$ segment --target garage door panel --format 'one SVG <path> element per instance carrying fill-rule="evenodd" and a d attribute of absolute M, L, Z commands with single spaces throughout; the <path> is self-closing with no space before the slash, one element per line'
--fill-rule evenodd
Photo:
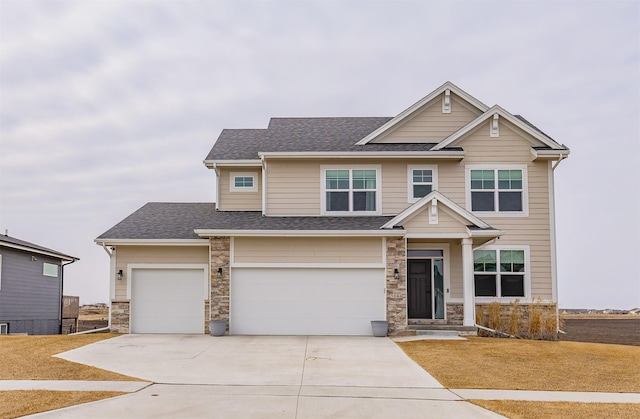
<path fill-rule="evenodd" d="M 204 333 L 204 312 L 203 291 L 204 271 L 200 269 L 133 269 L 132 274 L 131 329 L 132 333 Z"/>
<path fill-rule="evenodd" d="M 230 330 L 232 334 L 319 335 L 371 335 L 370 320 L 385 319 L 384 269 L 358 269 L 248 268 L 234 268 L 231 275 Z"/>

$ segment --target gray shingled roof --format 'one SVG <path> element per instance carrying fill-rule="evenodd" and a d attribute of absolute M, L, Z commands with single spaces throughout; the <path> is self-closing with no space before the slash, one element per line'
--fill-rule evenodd
<path fill-rule="evenodd" d="M 28 248 L 32 250 L 36 253 L 43 253 L 41 252 L 52 254 L 66 260 L 79 260 L 79 258 L 62 253 L 55 250 L 12 237 L 5 235 L 0 235 L 0 246 L 7 245 L 15 245 Z"/>
<path fill-rule="evenodd" d="M 258 159 L 258 152 L 328 152 L 383 151 L 427 151 L 434 147 L 436 143 L 370 143 L 363 146 L 354 144 L 393 118 L 387 117 L 328 117 L 326 118 L 272 118 L 266 130 L 223 130 L 206 159 L 211 160 Z"/>
<path fill-rule="evenodd" d="M 379 230 L 381 226 L 389 221 L 394 217 L 388 216 L 334 217 L 309 216 L 303 217 L 265 217 L 259 212 L 220 212 L 215 210 L 215 203 L 148 203 L 98 237 L 97 240 L 140 239 L 196 239 L 201 238 L 194 233 L 194 229 L 275 230 Z"/>

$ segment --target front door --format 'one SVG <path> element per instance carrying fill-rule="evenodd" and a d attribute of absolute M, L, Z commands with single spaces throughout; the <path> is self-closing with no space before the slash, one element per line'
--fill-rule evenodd
<path fill-rule="evenodd" d="M 417 259 L 413 260 L 408 260 L 408 273 L 407 277 L 408 287 L 408 314 L 409 318 L 432 319 L 432 263 L 431 259 Z"/>

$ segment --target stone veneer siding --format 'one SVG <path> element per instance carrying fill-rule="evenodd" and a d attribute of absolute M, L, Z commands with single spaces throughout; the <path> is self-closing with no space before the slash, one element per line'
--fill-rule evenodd
<path fill-rule="evenodd" d="M 391 336 L 405 331 L 407 326 L 407 293 L 406 270 L 406 243 L 404 237 L 393 238 L 387 236 L 386 243 L 386 291 L 387 319 L 389 326 L 388 332 Z M 397 268 L 400 273 L 399 279 L 394 279 L 394 270 Z"/>
<path fill-rule="evenodd" d="M 230 303 L 229 299 L 230 291 L 230 274 L 229 270 L 230 260 L 230 237 L 212 237 L 210 240 L 211 262 L 210 270 L 211 280 L 210 320 L 227 320 L 227 331 L 229 327 L 229 315 Z M 220 278 L 218 278 L 218 268 L 222 268 L 222 273 Z"/>
<path fill-rule="evenodd" d="M 121 333 L 125 334 L 130 332 L 130 303 L 127 301 L 123 301 L 121 302 L 112 302 L 111 307 L 111 324 L 110 331 L 114 333 Z"/>

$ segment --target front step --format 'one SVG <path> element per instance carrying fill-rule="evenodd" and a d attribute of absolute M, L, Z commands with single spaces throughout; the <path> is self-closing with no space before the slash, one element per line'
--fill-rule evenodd
<path fill-rule="evenodd" d="M 477 328 L 473 326 L 451 325 L 443 324 L 422 324 L 418 325 L 407 325 L 407 331 L 415 331 L 416 335 L 428 335 L 433 336 L 437 335 L 442 336 L 477 336 Z"/>

